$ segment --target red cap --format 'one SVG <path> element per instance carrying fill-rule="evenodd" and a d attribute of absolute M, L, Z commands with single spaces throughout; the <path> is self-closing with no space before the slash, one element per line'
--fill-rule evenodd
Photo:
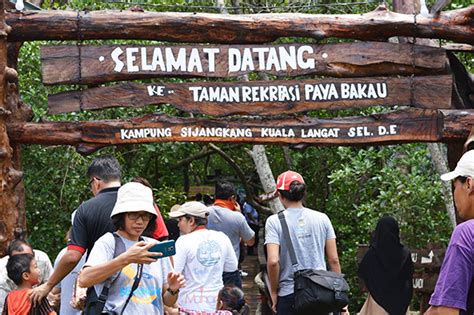
<path fill-rule="evenodd" d="M 302 176 L 298 173 L 293 171 L 288 170 L 278 176 L 276 187 L 277 190 L 289 190 L 290 188 L 290 184 L 295 181 L 299 182 L 304 184 L 305 183 Z"/>

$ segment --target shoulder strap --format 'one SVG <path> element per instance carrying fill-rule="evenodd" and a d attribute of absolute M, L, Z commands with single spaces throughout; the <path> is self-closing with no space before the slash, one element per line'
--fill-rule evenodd
<path fill-rule="evenodd" d="M 293 268 L 295 272 L 296 272 L 298 268 L 298 264 L 293 245 L 291 239 L 288 226 L 283 211 L 278 212 L 278 216 L 282 227 L 283 237 L 287 244 L 290 257 Z"/>
<path fill-rule="evenodd" d="M 109 294 L 109 290 L 115 281 L 119 278 L 121 271 L 118 271 L 116 275 L 107 279 L 104 284 L 104 286 L 99 297 L 98 298 L 96 306 L 96 314 L 100 314 L 102 312 Z M 113 259 L 126 251 L 125 245 L 123 241 L 117 233 L 113 231 L 114 240 L 115 242 Z"/>

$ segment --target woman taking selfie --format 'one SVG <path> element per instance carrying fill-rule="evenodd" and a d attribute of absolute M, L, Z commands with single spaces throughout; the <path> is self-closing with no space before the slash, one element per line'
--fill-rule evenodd
<path fill-rule="evenodd" d="M 156 211 L 153 205 L 153 198 L 151 189 L 139 183 L 127 183 L 118 190 L 117 200 L 111 215 L 112 221 L 117 229 L 116 233 L 107 233 L 97 240 L 79 277 L 79 286 L 84 287 L 95 286 L 90 291 L 98 297 L 102 296 L 106 303 L 92 302 L 95 298 L 90 298 L 91 292 L 89 292 L 85 312 L 89 314 L 111 313 L 116 314 L 164 314 L 163 304 L 170 306 L 176 302 L 179 290 L 184 284 L 184 277 L 179 273 L 173 272 L 169 257 L 159 258 L 163 254 L 148 251 L 157 241 L 141 236 L 146 231 L 153 230 L 156 217 Z"/>

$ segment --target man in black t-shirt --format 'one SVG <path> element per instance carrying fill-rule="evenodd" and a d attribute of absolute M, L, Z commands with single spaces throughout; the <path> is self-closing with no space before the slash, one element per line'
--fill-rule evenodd
<path fill-rule="evenodd" d="M 35 304 L 39 303 L 65 276 L 71 272 L 80 260 L 85 252 L 90 252 L 96 240 L 106 233 L 116 231 L 110 217 L 111 213 L 116 201 L 118 188 L 120 187 L 121 171 L 120 165 L 114 157 L 108 156 L 96 158 L 88 168 L 87 175 L 90 179 L 89 183 L 94 197 L 81 204 L 76 211 L 71 232 L 71 237 L 68 243 L 68 249 L 59 262 L 53 273 L 50 277 L 47 282 L 31 291 L 30 296 L 31 301 Z"/>

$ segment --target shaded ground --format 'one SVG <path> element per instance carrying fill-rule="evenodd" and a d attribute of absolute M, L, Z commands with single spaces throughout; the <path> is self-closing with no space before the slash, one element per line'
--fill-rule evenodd
<path fill-rule="evenodd" d="M 243 278 L 243 289 L 245 293 L 246 299 L 251 309 L 251 314 L 255 314 L 257 307 L 258 302 L 260 298 L 260 294 L 258 288 L 254 282 L 254 278 L 259 271 L 259 265 L 257 256 L 246 256 L 244 261 L 242 263 L 242 270 L 249 274 Z"/>

